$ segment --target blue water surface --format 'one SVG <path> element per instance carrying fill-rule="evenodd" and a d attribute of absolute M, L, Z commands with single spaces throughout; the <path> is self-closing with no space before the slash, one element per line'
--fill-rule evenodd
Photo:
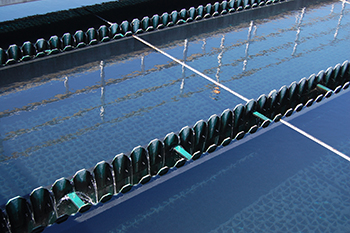
<path fill-rule="evenodd" d="M 58 1 L 54 0 L 33 0 L 31 1 L 24 2 L 17 4 L 6 5 L 0 6 L 0 22 L 12 20 L 26 17 L 36 15 L 40 15 L 58 11 L 72 9 L 80 7 L 103 3 L 104 2 L 110 2 L 107 0 L 104 1 L 100 0 L 76 0 L 72 1 L 62 0 Z"/>
<path fill-rule="evenodd" d="M 160 54 L 148 49 L 140 55 L 131 54 L 113 60 L 90 64 L 71 72 L 61 72 L 45 81 L 31 83 L 0 93 L 0 203 L 5 203 L 9 198 L 30 193 L 35 187 L 51 185 L 58 178 L 71 176 L 80 169 L 93 167 L 99 161 L 112 159 L 116 154 L 129 152 L 138 145 L 145 145 L 154 138 L 163 138 L 167 133 L 179 131 L 183 126 L 193 125 L 200 119 L 206 120 L 213 114 L 221 114 L 223 110 L 234 107 L 244 101 L 218 87 Z M 349 6 L 341 2 L 335 2 L 289 12 L 277 17 L 247 22 L 236 27 L 230 26 L 210 34 L 199 35 L 162 47 L 163 50 L 184 61 L 191 66 L 248 98 L 255 98 L 286 85 L 349 59 L 350 13 Z M 306 152 L 300 149 L 299 156 L 318 156 L 318 152 Z M 272 135 L 268 142 L 262 143 L 261 147 L 269 144 L 281 137 Z M 271 156 L 276 156 L 284 151 L 282 147 L 280 151 L 271 152 Z M 340 141 L 337 135 L 330 134 L 336 141 Z M 284 178 L 298 174 L 293 171 Z M 245 172 L 251 171 L 252 167 L 245 167 Z M 299 146 L 293 143 L 290 148 Z M 279 163 L 285 163 L 282 159 Z"/>
<path fill-rule="evenodd" d="M 97 208 L 86 214 L 79 214 L 62 226 L 56 225 L 48 229 L 48 232 L 147 232 L 289 232 L 348 232 L 350 214 L 349 181 L 350 175 L 350 162 L 278 122 L 266 130 L 261 130 L 255 135 L 251 135 L 239 142 L 235 142 L 228 146 L 174 171 L 163 177 L 158 177 L 149 184 L 135 188 L 131 193 L 113 199 L 103 212 Z M 350 113 L 350 91 L 344 91 L 336 96 L 315 105 L 309 109 L 293 115 L 288 121 L 315 137 L 328 143 L 343 153 L 350 154 L 350 144 L 349 121 L 345 119 Z"/>

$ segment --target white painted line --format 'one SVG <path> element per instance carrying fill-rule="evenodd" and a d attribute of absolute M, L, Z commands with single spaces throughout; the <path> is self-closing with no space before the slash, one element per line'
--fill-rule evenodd
<path fill-rule="evenodd" d="M 332 147 L 316 138 L 302 130 L 291 124 L 286 121 L 285 121 L 281 119 L 280 122 L 289 127 L 299 133 L 310 139 L 315 142 L 329 150 L 335 153 L 345 159 L 349 161 L 350 163 L 350 157 L 349 157 L 341 152 Z"/>
<path fill-rule="evenodd" d="M 186 67 L 201 76 L 231 93 L 245 101 L 247 102 L 250 100 L 237 93 L 225 86 L 220 83 L 219 83 L 200 72 L 177 59 L 163 51 L 154 46 L 148 42 L 134 35 L 133 36 L 134 38 L 140 41 L 150 47 L 161 53 L 166 56 L 178 63 Z M 302 130 L 291 124 L 281 119 L 280 122 L 291 128 L 301 134 L 312 140 L 322 146 L 342 157 L 350 162 L 350 158 L 346 155 L 340 152 L 332 147 L 312 136 L 308 134 Z"/>
<path fill-rule="evenodd" d="M 169 54 L 154 46 L 148 42 L 135 35 L 133 35 L 134 38 L 145 44 L 150 47 L 166 56 L 176 62 L 189 69 L 195 73 L 199 75 L 218 86 L 234 95 L 243 100 L 247 102 L 250 100 L 241 95 L 218 82 L 214 80 L 202 73 L 183 62 L 170 55 Z"/>
<path fill-rule="evenodd" d="M 349 2 L 345 0 L 340 0 L 340 1 L 345 3 L 350 4 L 350 2 Z"/>

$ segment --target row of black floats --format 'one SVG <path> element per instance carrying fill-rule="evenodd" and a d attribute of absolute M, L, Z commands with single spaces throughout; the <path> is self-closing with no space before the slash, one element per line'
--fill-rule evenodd
<path fill-rule="evenodd" d="M 238 134 L 242 138 L 250 125 L 260 123 L 259 119 L 252 121 L 252 103 L 256 102 L 253 100 L 244 106 L 240 105 L 233 110 L 227 109 L 220 116 L 212 115 L 208 121 L 200 120 L 192 127 L 185 126 L 179 133 L 168 133 L 163 140 L 153 139 L 146 147 L 138 146 L 133 149 L 129 155 L 119 153 L 111 162 L 101 161 L 91 170 L 83 169 L 77 172 L 71 179 L 63 178 L 57 179 L 50 189 L 40 187 L 32 191 L 28 199 L 18 196 L 10 199 L 6 205 L 6 212 L 0 211 L 1 232 L 40 232 L 48 225 L 65 221 L 70 215 L 86 211 L 95 203 L 109 201 L 115 194 L 128 192 L 134 185 L 147 183 L 153 176 L 166 174 L 170 168 L 183 166 L 190 159 L 198 159 L 203 152 L 213 152 L 219 144 L 226 145 Z M 244 128 L 239 124 L 244 123 Z"/>
<path fill-rule="evenodd" d="M 155 14 L 150 19 L 147 15 L 140 20 L 136 18 L 132 22 L 124 21 L 120 24 L 114 23 L 108 26 L 104 25 L 100 26 L 97 30 L 94 28 L 90 28 L 85 32 L 78 30 L 74 34 L 66 33 L 60 37 L 56 35 L 52 36 L 47 40 L 40 38 L 34 44 L 29 41 L 24 42 L 22 46 L 14 44 L 10 46 L 7 50 L 0 48 L 0 66 L 14 64 L 21 61 L 26 61 L 35 58 L 70 50 L 96 44 L 100 42 L 106 42 L 110 40 L 141 33 L 185 23 L 195 20 L 199 20 L 242 10 L 284 1 L 285 0 L 234 0 L 217 2 L 213 4 L 209 3 L 206 6 L 200 5 L 196 8 L 192 7 L 178 11 L 174 10 L 170 14 L 166 12 L 161 15 Z"/>
<path fill-rule="evenodd" d="M 324 98 L 329 98 L 333 93 L 337 93 L 342 89 L 346 89 L 349 87 L 350 75 L 350 66 L 349 61 L 346 61 L 342 64 L 338 64 L 334 67 L 329 67 L 326 71 L 322 70 L 317 74 L 310 75 L 309 78 L 303 78 L 298 82 L 293 82 L 288 86 L 282 86 L 278 91 L 274 90 L 270 92 L 268 96 L 264 95 L 264 94 L 259 97 L 256 102 L 256 110 L 255 117 L 259 113 L 269 119 L 273 119 L 276 121 L 283 116 L 289 117 L 294 112 L 300 111 L 304 106 L 309 107 L 315 102 L 319 102 Z M 253 106 L 253 102 L 251 101 Z"/>
<path fill-rule="evenodd" d="M 6 205 L 6 213 L 0 210 L 0 232 L 40 232 L 48 225 L 65 221 L 69 216 L 79 212 L 85 212 L 94 204 L 110 200 L 113 195 L 127 192 L 135 185 L 147 183 L 153 176 L 166 174 L 170 168 L 183 166 L 189 160 L 196 160 L 205 152 L 212 153 L 219 145 L 226 146 L 233 140 L 240 140 L 248 133 L 255 133 L 259 127 L 266 127 L 273 121 L 277 121 L 283 116 L 289 117 L 294 111 L 299 111 L 305 106 L 310 106 L 315 102 L 321 101 L 324 97 L 329 98 L 333 93 L 337 93 L 342 89 L 348 89 L 350 80 L 350 65 L 348 61 L 312 75 L 308 78 L 302 78 L 298 83 L 294 82 L 287 86 L 281 87 L 279 91 L 273 90 L 268 96 L 262 95 L 256 100 L 250 100 L 245 105 L 239 104 L 233 110 L 227 109 L 219 116 L 214 114 L 207 121 L 199 120 L 193 127 L 185 126 L 177 133 L 168 133 L 163 140 L 154 139 L 145 147 L 137 146 L 127 155 L 122 153 L 115 156 L 111 162 L 98 162 L 92 170 L 83 169 L 79 171 L 70 179 L 62 178 L 57 180 L 50 189 L 40 187 L 32 191 L 28 200 L 22 197 L 11 198 Z"/>
<path fill-rule="evenodd" d="M 89 28 L 85 33 L 81 30 L 76 31 L 73 35 L 70 33 L 65 33 L 61 38 L 56 35 L 52 36 L 47 40 L 41 38 L 37 40 L 34 44 L 29 41 L 24 42 L 22 46 L 20 47 L 15 44 L 11 45 L 6 51 L 0 48 L 0 65 L 8 65 L 17 63 L 17 62 L 30 60 L 39 57 L 43 57 L 47 55 L 56 54 L 65 51 L 69 51 L 78 48 L 84 47 L 87 45 L 92 45 L 96 44 L 100 42 L 105 42 L 114 39 L 119 38 L 124 36 L 119 33 L 118 25 L 116 24 L 109 27 L 103 25 L 97 30 L 94 28 Z"/>

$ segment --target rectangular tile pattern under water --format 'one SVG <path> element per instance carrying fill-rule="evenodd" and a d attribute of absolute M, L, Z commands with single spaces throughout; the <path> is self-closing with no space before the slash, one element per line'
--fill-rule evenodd
<path fill-rule="evenodd" d="M 92 167 L 101 160 L 109 160 L 119 153 L 131 151 L 134 146 L 146 144 L 154 138 L 161 138 L 171 131 L 176 132 L 186 125 L 193 125 L 197 120 L 206 119 L 238 104 L 242 101 L 153 50 L 146 48 L 141 52 L 96 63 L 44 77 L 39 77 L 31 82 L 11 88 L 0 90 L 0 184 L 0 201 L 3 205 L 10 197 L 29 194 L 35 187 L 49 185 L 62 176 L 69 177 L 78 170 Z M 347 183 L 349 166 L 347 162 L 287 128 L 281 125 L 201 165 L 186 172 L 143 194 L 113 208 L 111 216 L 118 216 L 118 222 L 103 215 L 76 227 L 86 227 L 86 232 L 95 232 L 94 223 L 103 219 L 115 222 L 114 227 L 107 224 L 100 229 L 109 232 L 149 232 L 168 231 L 164 227 L 172 226 L 173 232 L 226 232 L 283 231 L 286 227 L 295 231 L 346 232 L 350 215 Z M 339 1 L 334 1 L 268 18 L 247 22 L 165 45 L 160 48 L 226 86 L 249 98 L 255 98 L 286 85 L 349 59 L 350 43 L 350 26 L 349 6 Z M 349 155 L 349 136 L 345 109 L 348 104 L 349 92 L 291 121 L 297 126 Z M 46 230 L 60 231 L 58 225 Z"/>
<path fill-rule="evenodd" d="M 111 201 L 112 207 L 102 213 L 97 209 L 69 220 L 66 225 L 49 227 L 48 232 L 80 231 L 95 232 L 99 229 L 103 232 L 238 232 L 345 232 L 349 229 L 350 207 L 349 191 L 350 163 L 280 123 L 276 123 L 265 131 L 261 131 L 244 139 L 242 143 L 233 144 L 188 165 L 191 168 L 184 172 L 179 169 L 169 174 L 176 173 L 171 179 L 161 182 L 166 176 L 152 181 L 152 188 L 138 187 L 139 194 L 128 199 L 132 192 Z M 350 104 L 349 91 L 343 93 L 320 104 L 316 104 L 308 111 L 296 113 L 288 121 L 317 137 L 328 142 L 345 154 L 350 154 L 349 146 L 350 142 L 349 122 L 345 120 L 350 110 L 343 107 Z M 338 142 L 335 138 L 345 138 Z"/>

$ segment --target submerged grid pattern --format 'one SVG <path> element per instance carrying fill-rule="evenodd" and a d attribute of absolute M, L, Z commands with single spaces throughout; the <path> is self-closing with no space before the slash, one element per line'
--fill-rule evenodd
<path fill-rule="evenodd" d="M 105 67 L 105 87 L 102 95 L 101 76 L 98 65 L 87 71 L 69 78 L 67 94 L 63 76 L 45 85 L 3 97 L 4 103 L 10 102 L 14 105 L 7 108 L 16 110 L 0 119 L 2 144 L 0 148 L 2 162 L 0 172 L 3 186 L 1 192 L 1 203 L 16 195 L 25 195 L 37 186 L 48 185 L 61 176 L 69 176 L 79 169 L 92 167 L 97 161 L 110 159 L 117 153 L 129 151 L 138 144 L 144 145 L 156 137 L 163 137 L 167 132 L 180 130 L 183 125 L 191 125 L 201 118 L 205 119 L 214 113 L 220 114 L 225 108 L 232 107 L 241 102 L 225 92 L 215 93 L 215 87 L 188 71 L 182 72 L 182 67 L 155 53 L 147 53 L 144 59 L 144 68 L 141 67 L 141 57 L 129 59 L 115 65 Z M 300 79 L 303 75 L 312 73 L 338 62 L 348 59 L 347 54 L 342 52 L 349 49 L 348 39 L 349 11 L 341 2 L 333 6 L 327 5 L 315 10 L 298 11 L 291 15 L 269 21 L 254 22 L 239 28 L 228 28 L 224 34 L 190 40 L 187 52 L 182 43 L 165 50 L 179 59 L 186 56 L 186 63 L 208 75 L 217 78 L 225 85 L 248 97 L 256 98 L 263 93 L 267 94 L 270 90 Z M 34 100 L 27 98 L 33 93 L 39 93 Z M 179 90 L 184 79 L 184 90 Z M 101 107 L 105 109 L 101 117 Z M 300 63 L 307 64 L 299 68 Z M 19 100 L 13 103 L 11 98 Z M 313 31 L 320 28 L 320 32 Z"/>
<path fill-rule="evenodd" d="M 213 233 L 240 232 L 315 232 L 319 233 L 326 232 L 347 232 L 350 227 L 350 209 L 349 186 L 347 182 L 350 178 L 348 171 L 350 167 L 349 163 L 345 164 L 343 159 L 331 154 L 325 156 L 317 163 L 310 167 L 299 172 L 265 195 L 261 197 L 254 203 L 243 210 L 210 232 Z"/>
<path fill-rule="evenodd" d="M 228 190 L 234 191 L 235 188 L 228 188 L 240 179 L 248 187 L 253 185 L 250 179 L 238 175 L 240 167 L 245 170 L 247 165 L 259 160 L 256 165 L 268 170 L 271 157 L 265 157 L 265 152 L 260 154 L 258 149 L 251 149 L 255 152 L 244 154 L 247 150 L 242 150 L 242 158 L 231 164 L 227 163 L 216 172 L 208 171 L 209 175 L 184 189 L 180 189 L 165 199 L 159 196 L 159 201 L 142 211 L 135 211 L 138 215 L 133 215 L 115 226 L 110 226 L 107 232 L 157 232 L 165 229 L 169 232 L 192 232 L 197 225 L 203 233 L 205 228 L 211 225 L 212 232 L 328 232 L 348 232 L 350 215 L 350 199 L 348 194 L 350 189 L 348 182 L 350 175 L 350 164 L 342 158 L 325 150 L 321 150 L 320 156 L 311 156 L 316 159 L 306 167 L 300 162 L 302 168 L 271 188 L 265 191 L 251 202 L 247 200 L 236 200 L 237 196 L 227 191 Z M 350 141 L 344 140 L 334 146 L 349 155 Z M 262 184 L 271 187 L 267 178 L 261 179 L 255 176 L 254 180 L 261 180 Z M 247 201 L 247 205 L 242 209 L 233 203 Z M 225 195 L 215 189 L 223 186 L 225 190 Z M 152 197 L 148 199 L 146 194 L 140 200 L 152 201 Z M 208 201 L 214 204 L 216 208 L 209 208 Z M 234 156 L 240 156 L 233 152 L 230 159 L 234 160 Z M 136 204 L 131 201 L 131 208 L 135 208 Z M 268 159 L 267 164 L 257 165 Z M 303 140 L 301 135 L 297 135 L 298 140 Z M 255 188 L 252 186 L 251 195 L 253 195 Z M 208 213 L 198 212 L 198 208 Z M 213 220 L 216 213 L 220 216 Z M 275 156 L 293 156 L 282 154 Z M 242 186 L 237 185 L 237 191 Z M 251 169 L 248 173 L 255 173 Z M 233 212 L 233 216 L 226 213 Z M 170 221 L 173 217 L 177 221 Z M 127 210 L 122 214 L 127 215 Z M 257 173 L 263 176 L 264 173 Z M 203 223 L 204 219 L 208 222 Z"/>

